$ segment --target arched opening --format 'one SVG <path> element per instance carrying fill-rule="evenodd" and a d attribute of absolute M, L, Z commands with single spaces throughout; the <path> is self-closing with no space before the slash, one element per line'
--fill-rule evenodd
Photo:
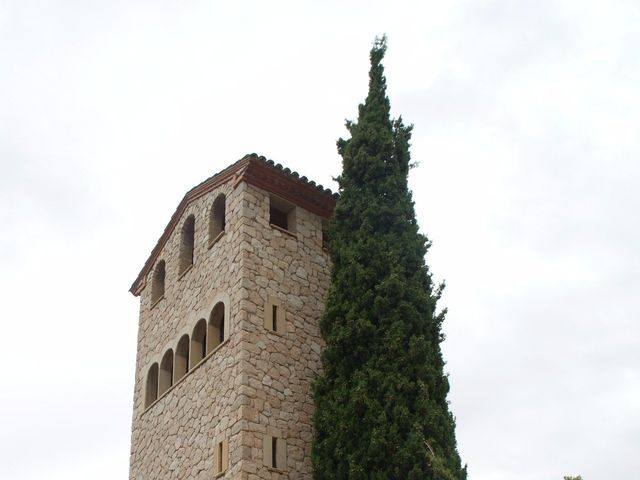
<path fill-rule="evenodd" d="M 160 365 L 159 379 L 158 384 L 158 395 L 161 395 L 167 391 L 171 387 L 173 383 L 173 351 L 174 350 L 170 349 L 165 352 Z"/>
<path fill-rule="evenodd" d="M 165 268 L 165 260 L 160 260 L 157 265 L 154 272 L 152 281 L 151 296 L 151 303 L 154 304 L 164 296 L 165 290 L 165 277 L 166 273 Z"/>
<path fill-rule="evenodd" d="M 174 383 L 184 376 L 189 370 L 189 336 L 185 334 L 180 339 L 177 345 L 176 350 L 175 356 L 174 375 Z"/>
<path fill-rule="evenodd" d="M 154 363 L 149 369 L 147 376 L 146 382 L 145 401 L 145 408 L 149 407 L 158 397 L 158 364 Z"/>
<path fill-rule="evenodd" d="M 209 319 L 208 328 L 208 338 L 207 353 L 212 351 L 224 341 L 225 330 L 224 319 L 224 304 L 220 302 L 215 305 L 212 311 Z"/>
<path fill-rule="evenodd" d="M 181 236 L 181 241 L 179 258 L 180 260 L 179 271 L 179 275 L 181 275 L 189 269 L 193 265 L 194 259 L 194 249 L 195 227 L 195 217 L 191 214 L 186 220 L 183 226 Z"/>
<path fill-rule="evenodd" d="M 209 224 L 209 242 L 212 244 L 225 229 L 226 223 L 225 217 L 226 211 L 226 198 L 224 194 L 219 194 L 216 198 L 211 209 Z"/>
<path fill-rule="evenodd" d="M 196 365 L 206 356 L 207 336 L 207 324 L 205 319 L 200 319 L 194 328 L 191 339 L 190 360 L 190 368 L 192 368 Z"/>

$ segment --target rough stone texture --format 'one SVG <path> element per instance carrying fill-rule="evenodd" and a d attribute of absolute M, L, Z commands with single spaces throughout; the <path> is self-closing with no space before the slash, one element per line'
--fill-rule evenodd
<path fill-rule="evenodd" d="M 214 479 L 214 447 L 226 437 L 229 447 L 229 466 L 222 479 L 311 479 L 312 404 L 310 385 L 320 366 L 321 341 L 318 322 L 329 280 L 329 259 L 322 247 L 322 218 L 297 206 L 295 236 L 269 225 L 269 192 L 243 182 L 236 185 L 229 182 L 190 204 L 158 259 L 166 262 L 165 296 L 151 306 L 151 272 L 141 300 L 132 436 L 130 480 Z M 225 303 L 225 342 L 149 407 L 145 409 L 145 389 L 147 372 L 155 361 L 159 364 L 164 353 L 170 348 L 174 350 L 183 333 L 190 334 L 199 318 L 207 319 L 218 300 Z M 181 226 L 190 213 L 195 215 L 194 265 L 179 279 L 178 274 Z M 209 212 L 219 193 L 226 194 L 226 227 L 224 235 L 209 248 Z M 286 444 L 286 467 L 273 469 L 263 465 L 263 442 L 265 435 L 284 439 Z M 286 328 L 282 334 L 265 327 L 265 310 L 276 297 L 285 311 Z"/>

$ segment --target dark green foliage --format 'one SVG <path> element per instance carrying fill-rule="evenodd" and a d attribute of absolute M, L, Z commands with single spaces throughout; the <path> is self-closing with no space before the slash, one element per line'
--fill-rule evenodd
<path fill-rule="evenodd" d="M 316 411 L 313 453 L 314 476 L 316 480 L 368 479 L 429 480 L 466 480 L 466 467 L 462 468 L 455 441 L 455 426 L 446 398 L 449 388 L 441 352 L 443 312 L 436 314 L 436 304 L 442 287 L 434 289 L 424 258 L 429 246 L 427 238 L 419 233 L 407 177 L 410 166 L 409 142 L 412 127 L 403 125 L 401 118 L 392 122 L 381 61 L 386 51 L 386 40 L 382 37 L 372 48 L 369 92 L 364 104 L 359 106 L 358 123 L 346 122 L 352 138 L 338 141 L 338 149 L 343 158 L 343 172 L 339 178 L 340 196 L 329 229 L 329 247 L 333 265 L 332 280 L 320 326 L 326 345 L 322 356 L 323 372 L 314 385 Z"/>

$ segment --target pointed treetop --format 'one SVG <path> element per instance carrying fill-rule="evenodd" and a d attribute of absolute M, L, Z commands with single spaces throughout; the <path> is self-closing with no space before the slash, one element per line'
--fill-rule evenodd
<path fill-rule="evenodd" d="M 386 79 L 384 75 L 384 68 L 381 62 L 386 52 L 387 46 L 387 38 L 385 34 L 381 37 L 376 37 L 374 44 L 370 52 L 370 61 L 371 65 L 369 73 L 369 91 L 364 104 L 360 106 L 359 121 L 363 121 L 366 111 L 372 111 L 376 112 L 378 119 L 388 127 L 390 127 L 389 118 L 390 108 L 390 104 L 386 94 Z"/>
<path fill-rule="evenodd" d="M 389 165 L 387 161 L 393 154 L 393 123 L 390 117 L 390 103 L 386 93 L 386 82 L 382 60 L 386 51 L 386 36 L 376 38 L 370 52 L 369 88 L 364 103 L 359 105 L 357 122 L 347 121 L 346 126 L 351 135 L 349 139 L 340 138 L 337 143 L 339 153 L 343 158 L 343 172 L 338 181 L 342 189 L 349 180 L 361 185 L 367 184 L 376 189 L 377 182 L 367 181 L 382 176 L 388 176 L 389 172 L 384 172 Z"/>
<path fill-rule="evenodd" d="M 370 53 L 370 57 L 372 65 L 379 64 L 382 59 L 383 58 L 387 48 L 387 38 L 385 33 L 382 37 L 377 37 L 375 38 L 373 47 Z"/>

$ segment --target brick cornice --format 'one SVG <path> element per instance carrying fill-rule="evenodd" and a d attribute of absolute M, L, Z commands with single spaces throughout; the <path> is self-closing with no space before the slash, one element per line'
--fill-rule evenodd
<path fill-rule="evenodd" d="M 187 208 L 192 202 L 214 190 L 221 185 L 231 181 L 236 185 L 243 181 L 263 189 L 283 198 L 307 210 L 326 218 L 330 217 L 333 211 L 337 195 L 319 185 L 282 166 L 255 154 L 245 156 L 230 166 L 188 191 L 177 207 L 165 229 L 130 289 L 131 294 L 138 296 L 145 287 L 148 275 L 156 262 L 171 234 Z"/>

